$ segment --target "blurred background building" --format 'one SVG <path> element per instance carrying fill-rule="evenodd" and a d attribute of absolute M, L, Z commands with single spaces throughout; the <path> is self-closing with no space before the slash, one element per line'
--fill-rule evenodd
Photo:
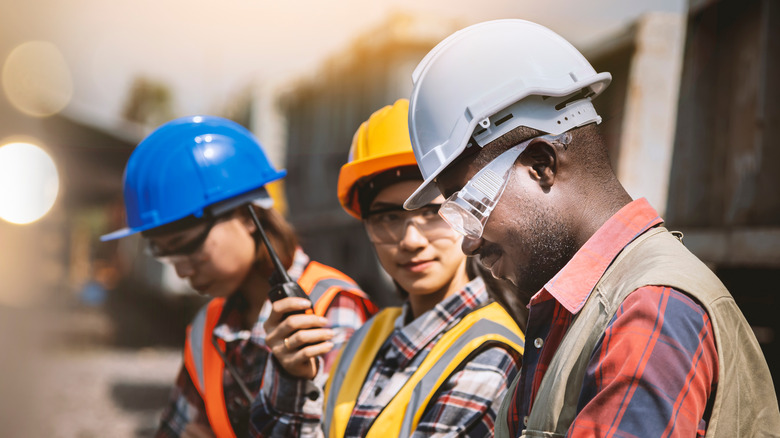
<path fill-rule="evenodd" d="M 397 302 L 359 224 L 339 208 L 335 183 L 357 127 L 375 110 L 411 93 L 411 71 L 430 48 L 455 30 L 486 19 L 521 17 L 549 26 L 580 48 L 598 71 L 611 71 L 614 82 L 595 102 L 616 171 L 631 195 L 647 197 L 673 228 L 684 230 L 686 244 L 725 281 L 759 337 L 776 381 L 780 378 L 780 321 L 771 313 L 778 300 L 774 287 L 780 280 L 780 213 L 777 84 L 780 50 L 780 10 L 773 0 L 607 1 L 484 1 L 476 11 L 472 2 L 387 0 L 367 5 L 357 0 L 323 3 L 315 0 L 275 5 L 237 0 L 225 2 L 151 1 L 70 3 L 47 0 L 20 3 L 0 0 L 0 173 L 18 172 L 0 181 L 0 329 L 0 346 L 8 353 L 0 365 L 0 430 L 4 436 L 150 436 L 178 368 L 184 328 L 202 301 L 169 269 L 146 256 L 139 238 L 99 244 L 98 235 L 124 225 L 121 191 L 123 166 L 136 144 L 154 127 L 171 118 L 196 113 L 220 114 L 254 130 L 277 166 L 288 168 L 288 177 L 272 188 L 279 208 L 290 218 L 310 256 L 348 272 L 384 306 Z M 28 143 L 47 153 L 54 165 L 11 161 L 3 145 Z M 23 221 L 13 215 L 30 210 Z"/>

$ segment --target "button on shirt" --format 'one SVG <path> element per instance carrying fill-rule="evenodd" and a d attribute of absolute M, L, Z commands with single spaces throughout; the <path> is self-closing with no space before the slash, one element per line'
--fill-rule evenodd
<path fill-rule="evenodd" d="M 470 312 L 490 302 L 482 278 L 477 278 L 469 283 L 464 289 L 440 302 L 434 308 L 411 321 L 411 309 L 407 301 L 395 323 L 395 329 L 380 349 L 362 387 L 345 432 L 346 437 L 365 436 L 376 417 L 397 393 L 419 366 L 426 352 L 430 350 L 441 336 Z M 492 436 L 497 411 L 506 393 L 508 384 L 519 370 L 521 359 L 517 353 L 492 345 L 478 353 L 460 370 L 454 373 L 442 386 L 443 390 L 434 396 L 421 418 L 412 437 L 433 436 Z M 294 390 L 301 390 L 301 385 L 277 372 L 276 377 L 265 376 L 268 382 L 253 405 L 252 420 L 253 436 L 321 436 L 322 407 L 294 412 Z M 268 411 L 278 413 L 277 421 L 269 421 Z"/>
<path fill-rule="evenodd" d="M 718 360 L 711 323 L 706 311 L 685 293 L 664 286 L 645 286 L 631 293 L 621 305 L 595 349 L 588 364 L 577 407 L 577 415 L 566 436 L 639 436 L 643 437 L 668 436 L 704 436 L 709 409 L 717 384 Z M 643 198 L 625 206 L 602 226 L 575 255 L 564 268 L 530 300 L 526 337 L 533 340 L 534 348 L 525 349 L 521 377 L 514 394 L 507 421 L 512 434 L 517 437 L 523 429 L 543 377 L 574 316 L 581 310 L 594 287 L 619 252 L 637 236 L 663 222 L 658 214 Z"/>

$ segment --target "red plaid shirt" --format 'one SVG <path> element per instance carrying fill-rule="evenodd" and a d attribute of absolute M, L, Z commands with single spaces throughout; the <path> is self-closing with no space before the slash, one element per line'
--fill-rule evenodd
<path fill-rule="evenodd" d="M 648 286 L 636 290 L 627 297 L 610 323 L 590 359 L 577 406 L 577 415 L 566 436 L 599 436 L 683 437 L 703 436 L 717 383 L 718 359 L 710 320 L 705 310 L 689 296 L 668 287 Z M 544 288 L 531 299 L 521 378 L 513 395 L 514 403 L 510 406 L 508 422 L 512 435 L 519 436 L 532 406 L 543 377 L 574 316 L 581 310 L 595 285 L 621 250 L 635 238 L 649 229 L 663 223 L 658 214 L 643 198 L 628 204 L 606 222 Z"/>
<path fill-rule="evenodd" d="M 234 294 L 227 300 L 213 335 L 226 342 L 226 356 L 253 395 L 257 395 L 262 385 L 265 368 L 270 352 L 265 344 L 265 332 L 263 324 L 270 314 L 271 309 L 269 301 L 263 308 L 257 321 L 251 330 L 242 329 L 242 314 L 246 304 L 241 294 Z M 188 423 L 195 422 L 210 427 L 206 413 L 204 402 L 183 364 L 170 398 L 170 403 L 163 413 L 160 426 L 155 436 L 157 438 L 180 437 Z M 364 303 L 353 296 L 338 294 L 332 303 L 325 316 L 330 322 L 329 327 L 338 328 L 343 335 L 343 342 L 370 317 Z M 227 410 L 231 419 L 243 417 L 248 421 L 250 403 L 244 397 L 239 385 L 225 366 L 223 384 Z M 295 255 L 293 265 L 288 271 L 292 279 L 297 280 L 302 274 L 310 258 L 299 249 Z M 335 349 L 325 357 L 328 362 L 334 361 L 339 349 Z"/>

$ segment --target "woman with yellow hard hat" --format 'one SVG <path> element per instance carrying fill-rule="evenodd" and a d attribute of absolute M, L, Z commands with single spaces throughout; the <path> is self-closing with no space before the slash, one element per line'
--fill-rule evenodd
<path fill-rule="evenodd" d="M 342 206 L 351 216 L 362 220 L 382 266 L 392 278 L 405 301 L 402 307 L 384 309 L 354 334 L 332 368 L 324 395 L 316 393 L 317 385 L 294 377 L 294 369 L 286 369 L 287 353 L 278 340 L 287 339 L 294 344 L 311 342 L 320 328 L 313 318 L 304 331 L 283 321 L 283 315 L 306 307 L 294 298 L 277 301 L 265 326 L 276 365 L 267 367 L 266 384 L 253 404 L 252 429 L 255 436 L 277 436 L 324 435 L 333 437 L 354 436 L 430 436 L 434 435 L 491 436 L 497 409 L 506 392 L 508 383 L 519 370 L 525 337 L 511 316 L 490 298 L 483 278 L 467 268 L 470 262 L 460 249 L 461 239 L 437 213 L 443 198 L 414 211 L 403 210 L 403 203 L 422 181 L 411 147 L 408 130 L 408 101 L 403 99 L 374 113 L 355 133 L 348 161 L 341 169 L 337 191 Z M 318 400 L 319 406 L 302 400 Z"/>

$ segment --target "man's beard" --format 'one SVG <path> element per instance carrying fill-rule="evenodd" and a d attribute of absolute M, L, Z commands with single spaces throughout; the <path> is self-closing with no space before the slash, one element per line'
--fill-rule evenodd
<path fill-rule="evenodd" d="M 562 218 L 560 214 L 549 208 L 544 209 L 530 202 L 531 207 L 524 210 L 523 217 L 517 222 L 522 228 L 509 230 L 506 243 L 507 247 L 518 246 L 523 248 L 529 253 L 528 263 L 523 265 L 515 265 L 514 270 L 515 285 L 519 290 L 521 295 L 534 295 L 565 266 L 578 250 L 573 234 Z"/>

